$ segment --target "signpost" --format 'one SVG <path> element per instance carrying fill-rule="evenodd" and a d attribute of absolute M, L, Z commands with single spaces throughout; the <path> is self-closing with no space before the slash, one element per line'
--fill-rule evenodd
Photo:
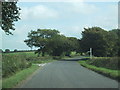
<path fill-rule="evenodd" d="M 92 60 L 92 48 L 90 48 L 90 57 Z"/>

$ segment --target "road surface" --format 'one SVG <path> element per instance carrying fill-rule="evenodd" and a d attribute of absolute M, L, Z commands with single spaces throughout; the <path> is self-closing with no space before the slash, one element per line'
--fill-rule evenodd
<path fill-rule="evenodd" d="M 37 69 L 37 73 L 31 77 L 32 78 L 28 80 L 22 84 L 19 88 L 118 88 L 118 82 L 116 81 L 99 74 L 94 72 L 95 71 L 88 70 L 88 69 L 83 67 L 78 63 L 75 61 L 57 61 L 47 64 L 38 70 Z"/>

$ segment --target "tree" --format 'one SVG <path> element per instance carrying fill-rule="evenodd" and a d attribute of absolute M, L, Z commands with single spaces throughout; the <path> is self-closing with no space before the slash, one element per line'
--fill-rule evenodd
<path fill-rule="evenodd" d="M 19 50 L 15 49 L 14 52 L 17 52 Z"/>
<path fill-rule="evenodd" d="M 49 49 L 47 47 L 50 39 L 55 36 L 58 35 L 59 35 L 59 31 L 58 31 L 54 29 L 53 30 L 49 29 L 39 29 L 36 31 L 32 31 L 29 33 L 28 34 L 28 40 L 27 38 L 24 42 L 30 47 L 34 47 L 32 46 L 39 48 L 36 52 L 37 54 L 38 52 L 38 56 L 39 56 L 41 52 L 43 57 L 45 53 L 45 52 L 49 52 Z"/>
<path fill-rule="evenodd" d="M 85 31 L 82 32 L 82 38 L 80 43 L 81 43 L 82 52 L 84 52 L 84 53 L 88 51 L 89 51 L 90 48 L 94 49 L 93 50 L 93 55 L 98 56 L 107 56 L 107 48 L 108 50 L 107 43 L 107 38 L 106 40 L 107 31 L 106 31 L 103 29 L 99 27 L 93 27 L 91 28 L 84 28 Z"/>
<path fill-rule="evenodd" d="M 115 30 L 111 30 L 107 32 L 109 33 L 106 35 L 107 43 L 107 48 L 108 46 L 107 52 L 107 56 L 116 56 L 118 51 L 118 47 L 117 44 L 118 40 L 118 36 Z"/>
<path fill-rule="evenodd" d="M 48 47 L 50 50 L 50 54 L 53 56 L 59 56 L 63 55 L 66 50 L 67 46 L 67 38 L 63 35 L 57 35 L 53 37 L 49 40 Z"/>
<path fill-rule="evenodd" d="M 78 39 L 74 37 L 67 37 L 70 43 L 71 47 L 70 46 L 71 50 L 71 51 L 75 51 L 78 52 L 79 46 L 80 48 L 79 43 L 79 39 Z"/>
<path fill-rule="evenodd" d="M 9 49 L 5 49 L 5 53 L 9 53 L 11 51 Z"/>
<path fill-rule="evenodd" d="M 12 2 L 7 2 L 3 0 L 5 2 L 0 2 L 1 6 L 2 6 L 2 10 L 0 10 L 0 13 L 2 17 L 0 18 L 1 24 L 2 31 L 3 29 L 4 31 L 7 35 L 12 34 L 10 30 L 15 30 L 14 26 L 15 26 L 14 22 L 18 21 L 20 18 L 19 17 L 20 13 L 19 12 L 20 8 L 18 7 L 17 6 L 17 0 L 13 0 Z"/>
<path fill-rule="evenodd" d="M 113 38 L 113 39 L 109 40 L 111 43 L 110 44 L 112 50 L 111 51 L 112 56 L 120 56 L 120 29 L 113 29 L 113 30 L 109 31 L 110 34 L 111 34 L 110 38 Z M 112 44 L 111 44 L 112 43 Z"/>
<path fill-rule="evenodd" d="M 117 40 L 117 44 L 116 44 L 118 47 L 118 51 L 117 56 L 120 56 L 120 29 L 117 29 L 117 33 L 118 37 Z"/>
<path fill-rule="evenodd" d="M 50 47 L 51 53 L 49 53 L 53 56 L 59 56 L 63 55 L 70 56 L 70 55 L 72 51 L 76 51 L 78 48 L 79 43 L 78 45 L 78 39 L 73 37 L 67 37 L 63 35 L 57 35 L 54 37 L 52 37 L 48 44 L 49 49 Z"/>
<path fill-rule="evenodd" d="M 71 37 L 67 37 L 63 35 L 61 35 L 59 31 L 52 29 L 54 30 L 48 29 L 39 29 L 36 31 L 32 31 L 29 33 L 28 34 L 28 40 L 27 38 L 24 42 L 30 47 L 34 47 L 32 46 L 39 48 L 35 53 L 38 53 L 38 57 L 39 56 L 41 52 L 43 57 L 46 52 L 51 55 L 54 56 L 58 56 L 65 55 L 70 56 L 71 51 L 76 51 L 78 48 L 78 39 L 76 38 Z"/>

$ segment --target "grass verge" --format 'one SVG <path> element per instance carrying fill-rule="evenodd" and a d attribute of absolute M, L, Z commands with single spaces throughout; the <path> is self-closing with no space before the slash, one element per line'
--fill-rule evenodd
<path fill-rule="evenodd" d="M 98 67 L 91 65 L 87 64 L 86 61 L 78 61 L 81 65 L 96 72 L 108 77 L 109 77 L 118 81 L 120 81 L 120 70 L 113 70 L 105 68 L 99 67 Z"/>
<path fill-rule="evenodd" d="M 15 87 L 18 83 L 25 79 L 30 75 L 37 69 L 40 67 L 36 65 L 32 65 L 31 67 L 18 72 L 12 76 L 8 78 L 4 78 L 2 81 L 2 88 L 11 88 Z"/>

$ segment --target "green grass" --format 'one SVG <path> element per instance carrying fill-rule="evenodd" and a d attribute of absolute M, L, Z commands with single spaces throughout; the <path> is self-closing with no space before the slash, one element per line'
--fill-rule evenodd
<path fill-rule="evenodd" d="M 7 78 L 3 78 L 2 83 L 2 88 L 11 88 L 15 87 L 18 83 L 25 79 L 37 69 L 38 69 L 39 66 L 35 65 L 32 65 L 31 67 L 23 70 L 19 72 L 18 72 L 12 76 Z"/>
<path fill-rule="evenodd" d="M 28 58 L 29 57 L 37 57 L 37 54 L 34 54 L 34 52 L 16 52 L 12 53 L 4 53 L 2 54 L 9 55 L 21 55 L 21 54 Z"/>
<path fill-rule="evenodd" d="M 113 70 L 101 67 L 95 67 L 97 66 L 87 64 L 86 61 L 78 61 L 81 65 L 87 68 L 97 72 L 104 75 L 114 79 L 119 80 L 120 78 L 120 73 L 119 75 L 120 71 L 120 70 Z"/>

